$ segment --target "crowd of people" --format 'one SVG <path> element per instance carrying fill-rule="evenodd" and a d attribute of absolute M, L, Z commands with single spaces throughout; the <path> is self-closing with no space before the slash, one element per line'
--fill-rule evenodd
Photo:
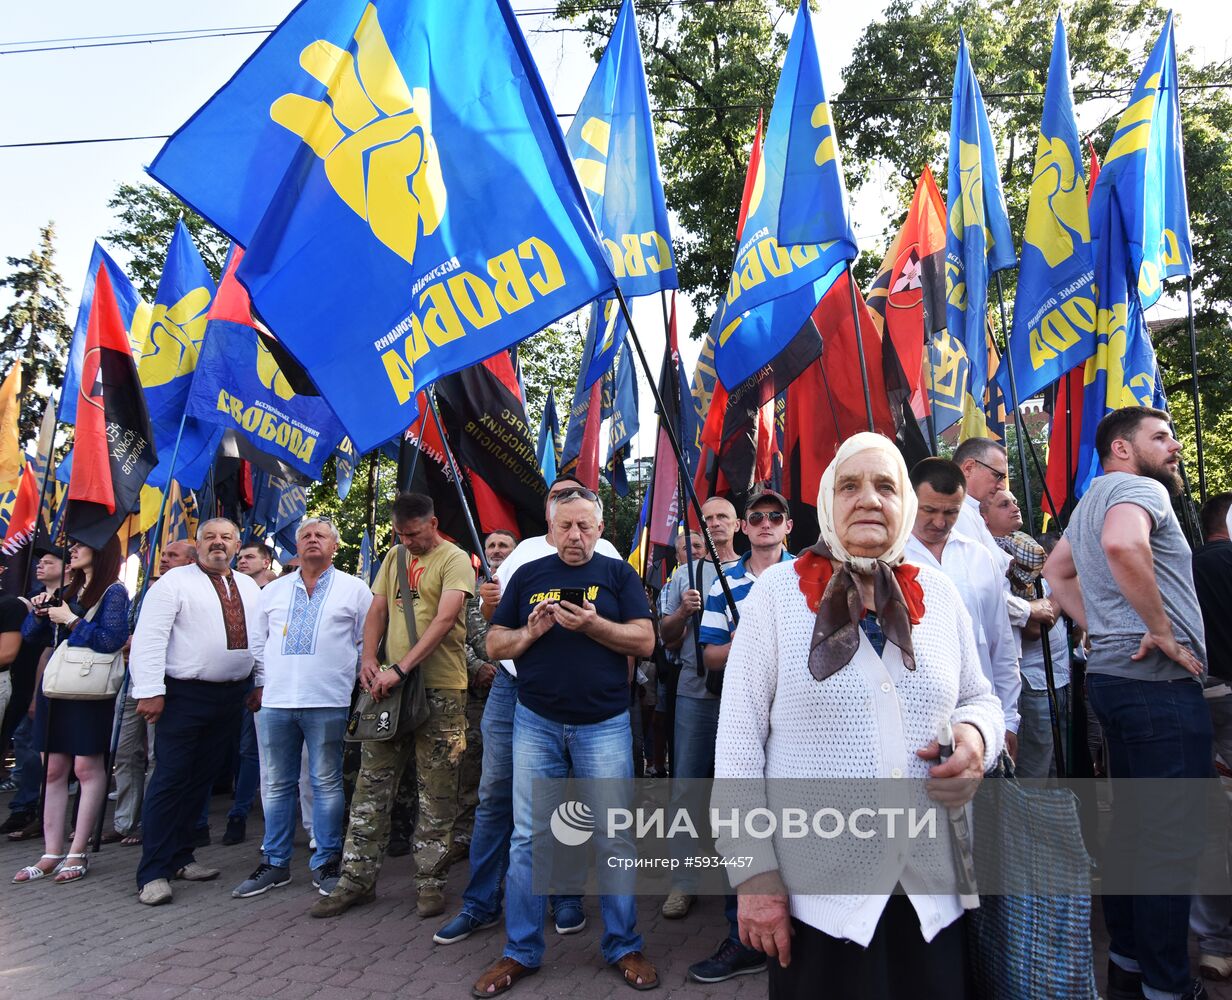
<path fill-rule="evenodd" d="M 675 572 L 656 593 L 605 539 L 602 499 L 573 478 L 559 477 L 546 492 L 547 535 L 521 539 L 502 529 L 483 541 L 491 578 L 479 581 L 470 556 L 440 533 L 431 498 L 399 493 L 390 510 L 395 542 L 371 584 L 336 568 L 337 528 L 316 516 L 299 524 L 295 567 L 275 577 L 269 552 L 223 518 L 203 521 L 195 541 L 167 544 L 138 608 L 120 582 L 120 544 L 39 548 L 36 594 L 0 601 L 0 704 L 8 703 L 1 737 L 14 748 L 7 836 L 42 843 L 44 853 L 13 876 L 14 883 L 79 881 L 89 873 L 88 841 L 108 801 L 107 755 L 115 731 L 115 809 L 105 840 L 141 848 L 135 879 L 140 904 L 172 903 L 174 881 L 218 879 L 193 853 L 209 841 L 209 796 L 229 768 L 235 789 L 222 844 L 243 844 L 258 791 L 265 823 L 259 864 L 230 893 L 239 901 L 291 883 L 297 822 L 309 832 L 314 918 L 335 918 L 374 899 L 385 854 L 412 853 L 418 917 L 444 917 L 432 939 L 444 948 L 504 922 L 505 945 L 471 990 L 479 998 L 505 993 L 544 964 L 546 924 L 566 936 L 587 926 L 585 898 L 536 892 L 532 851 L 550 819 L 534 806 L 533 783 L 544 778 L 610 779 L 617 790 L 637 774 L 672 778 L 672 806 L 697 808 L 705 779 L 950 779 L 935 796 L 952 810 L 965 804 L 1005 752 L 1021 777 L 1056 777 L 1055 731 L 1066 732 L 1078 664 L 1111 780 L 1212 776 L 1215 750 L 1232 766 L 1232 622 L 1231 492 L 1211 497 L 1201 513 L 1205 544 L 1192 554 L 1174 512 L 1180 450 L 1164 412 L 1132 406 L 1107 416 L 1096 439 L 1104 473 L 1076 506 L 1064 535 L 1026 533 L 1000 442 L 976 437 L 909 470 L 892 442 L 871 433 L 847 439 L 820 481 L 817 543 L 791 553 L 792 506 L 770 488 L 752 495 L 742 512 L 717 495 L 700 507 L 715 559 L 696 530 L 678 537 Z M 766 972 L 771 997 L 813 997 L 824 982 L 836 997 L 971 996 L 964 916 L 973 899 L 932 889 L 917 857 L 894 861 L 891 892 L 816 894 L 775 835 L 732 872 L 725 938 L 687 970 L 701 984 Z M 1189 932 L 1197 933 L 1202 977 L 1232 979 L 1232 896 L 1104 896 L 1109 937 L 1108 997 L 1202 998 L 1188 963 Z M 118 698 L 75 701 L 43 695 L 40 670 L 60 644 L 127 656 L 127 680 Z M 600 881 L 601 956 L 635 990 L 660 984 L 637 924 L 636 896 Z M 697 870 L 681 865 L 660 910 L 664 919 L 686 920 L 698 894 Z M 595 828 L 595 865 L 636 851 L 628 835 Z M 447 916 L 446 875 L 460 861 L 470 865 L 460 904 Z M 81 789 L 71 840 L 66 816 L 73 779 Z M 1196 864 L 1196 845 L 1174 844 L 1173 859 Z M 1129 847 L 1108 864 L 1140 865 Z M 750 853 L 718 836 L 719 854 Z M 807 875 L 836 862 L 819 854 Z"/>

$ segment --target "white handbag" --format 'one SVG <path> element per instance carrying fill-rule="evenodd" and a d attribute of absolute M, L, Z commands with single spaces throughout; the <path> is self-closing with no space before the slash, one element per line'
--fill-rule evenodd
<path fill-rule="evenodd" d="M 125 671 L 124 652 L 100 653 L 88 647 L 70 647 L 65 639 L 55 650 L 45 668 L 42 681 L 43 694 L 47 697 L 69 700 L 104 700 L 114 698 L 120 689 Z M 96 605 L 87 612 L 85 619 L 90 621 L 100 605 Z"/>

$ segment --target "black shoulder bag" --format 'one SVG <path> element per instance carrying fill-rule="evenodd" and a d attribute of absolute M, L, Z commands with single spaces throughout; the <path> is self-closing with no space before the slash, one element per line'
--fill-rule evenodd
<path fill-rule="evenodd" d="M 423 676 L 422 664 L 417 664 L 398 688 L 388 698 L 376 702 L 368 692 L 361 691 L 350 717 L 344 739 L 348 742 L 383 741 L 414 731 L 425 723 L 430 713 Z M 398 575 L 397 590 L 402 597 L 403 608 L 410 644 L 413 648 L 418 639 L 409 579 L 407 553 L 404 545 L 397 546 Z M 379 658 L 384 659 L 383 647 Z"/>

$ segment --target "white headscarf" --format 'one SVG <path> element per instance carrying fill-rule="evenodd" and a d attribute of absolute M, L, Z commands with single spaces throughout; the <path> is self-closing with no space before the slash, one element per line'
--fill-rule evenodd
<path fill-rule="evenodd" d="M 893 567 L 903 562 L 906 545 L 915 522 L 918 504 L 904 460 L 895 444 L 883 435 L 870 432 L 862 432 L 845 439 L 821 478 L 817 503 L 820 536 L 834 557 L 860 574 L 872 574 L 878 561 Z M 848 459 L 862 451 L 880 451 L 887 459 L 897 482 L 901 503 L 901 518 L 896 535 L 891 540 L 886 552 L 877 558 L 853 557 L 843 546 L 836 533 L 833 514 L 835 485 L 838 467 Z"/>

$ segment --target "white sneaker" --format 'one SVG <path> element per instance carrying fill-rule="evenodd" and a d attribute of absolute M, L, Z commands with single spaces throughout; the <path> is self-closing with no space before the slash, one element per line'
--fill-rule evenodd
<path fill-rule="evenodd" d="M 139 900 L 142 904 L 154 906 L 171 902 L 173 897 L 172 889 L 168 880 L 162 878 L 153 880 L 142 887 L 139 893 Z"/>
<path fill-rule="evenodd" d="M 661 910 L 662 916 L 667 919 L 682 919 L 687 915 L 694 901 L 694 896 L 678 890 L 672 890 L 662 905 Z"/>

